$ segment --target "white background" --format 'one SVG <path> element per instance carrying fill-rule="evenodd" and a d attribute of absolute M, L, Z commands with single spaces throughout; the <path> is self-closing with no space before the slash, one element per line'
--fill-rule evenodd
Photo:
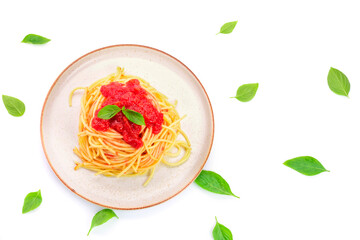
<path fill-rule="evenodd" d="M 258 240 L 269 239 L 283 240 L 359 239 L 360 205 L 360 156 L 359 147 L 360 125 L 360 18 L 358 1 L 307 0 L 299 1 L 280 0 L 226 1 L 63 1 L 13 1 L 0 2 L 1 35 L 0 40 L 0 93 L 20 98 L 26 105 L 26 114 L 19 118 L 11 117 L 1 103 L 0 110 L 1 153 L 0 191 L 0 239 L 180 239 L 213 239 L 211 234 L 216 218 L 233 232 L 234 239 Z M 194 72 L 203 84 L 211 100 L 215 116 L 215 136 L 213 148 L 205 169 L 216 171 L 226 179 L 240 199 L 210 193 L 193 184 L 175 198 L 155 207 L 133 211 L 115 211 L 119 217 L 93 230 L 89 237 L 86 236 L 93 215 L 102 208 L 78 197 L 63 185 L 49 167 L 42 150 L 40 139 L 40 116 L 43 102 L 50 86 L 65 67 L 83 54 L 101 47 L 125 43 L 140 44 L 160 49 L 178 58 Z M 311 177 L 304 176 L 281 164 L 288 159 L 309 154 L 318 159 L 330 172 Z M 331 66 L 345 72 L 351 83 L 350 98 L 334 95 L 327 86 L 327 73 Z M 241 84 L 259 82 L 258 93 L 251 102 L 243 103 L 231 98 Z M 38 209 L 23 215 L 21 211 L 24 197 L 28 192 L 42 190 L 43 202 Z M 53 40 L 47 44 L 40 46 L 19 43 L 27 33 L 40 34 Z M 228 35 L 216 34 L 224 22 L 239 20 L 233 33 Z"/>

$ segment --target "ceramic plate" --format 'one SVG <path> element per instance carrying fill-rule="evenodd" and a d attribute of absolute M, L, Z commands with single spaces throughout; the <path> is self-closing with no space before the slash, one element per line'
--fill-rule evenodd
<path fill-rule="evenodd" d="M 104 207 L 116 209 L 135 209 L 149 207 L 163 202 L 175 196 L 192 183 L 202 169 L 210 153 L 214 134 L 214 124 L 212 108 L 208 97 L 202 85 L 193 72 L 177 59 L 164 52 L 150 47 L 135 45 L 115 45 L 93 51 L 81 57 L 72 63 L 61 73 L 52 86 L 47 96 L 43 107 L 41 119 L 41 135 L 44 152 L 51 167 L 60 180 L 72 191 L 87 200 Z M 124 67 L 126 74 L 136 75 L 143 78 L 159 91 L 168 96 L 169 100 L 178 100 L 177 110 L 181 116 L 188 115 L 181 123 L 182 128 L 187 134 L 191 142 L 192 150 L 190 158 L 183 165 L 173 168 L 160 164 L 156 169 L 154 176 L 148 185 L 144 188 L 143 183 L 147 180 L 147 175 L 132 177 L 106 177 L 85 169 L 74 170 L 75 162 L 80 160 L 73 152 L 73 148 L 78 145 L 77 138 L 80 107 L 80 99 L 83 91 L 77 91 L 73 97 L 73 106 L 69 108 L 68 101 L 70 90 L 80 86 L 87 86 L 95 81 L 116 71 L 117 66 Z"/>

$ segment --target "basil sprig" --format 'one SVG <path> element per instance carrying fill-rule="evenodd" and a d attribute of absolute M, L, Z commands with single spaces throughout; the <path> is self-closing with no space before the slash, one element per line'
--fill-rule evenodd
<path fill-rule="evenodd" d="M 9 114 L 13 116 L 18 117 L 22 116 L 25 112 L 25 104 L 20 100 L 14 97 L 3 95 L 2 94 L 2 99 L 5 106 Z"/>
<path fill-rule="evenodd" d="M 233 22 L 228 22 L 222 25 L 222 26 L 219 33 L 216 34 L 218 34 L 222 33 L 223 34 L 227 34 L 231 33 L 234 29 L 238 21 L 231 21 Z"/>
<path fill-rule="evenodd" d="M 120 108 L 116 105 L 108 105 L 104 107 L 98 112 L 97 116 L 102 119 L 110 119 L 115 116 L 118 112 L 122 111 L 122 112 L 128 120 L 138 125 L 145 125 L 145 121 L 144 118 L 141 113 L 137 112 L 133 110 L 127 109 L 123 106 L 123 108 Z"/>
<path fill-rule="evenodd" d="M 40 206 L 41 202 L 42 204 L 42 199 L 41 192 L 40 190 L 36 192 L 30 192 L 30 193 L 26 195 L 23 206 L 22 211 L 23 214 L 33 210 Z"/>
<path fill-rule="evenodd" d="M 303 156 L 295 158 L 285 161 L 283 164 L 305 175 L 309 176 L 313 176 L 323 172 L 329 172 L 329 170 L 326 170 L 322 164 L 316 159 L 310 156 Z"/>
<path fill-rule="evenodd" d="M 240 86 L 237 90 L 236 96 L 231 98 L 235 98 L 242 102 L 247 102 L 253 99 L 258 89 L 259 84 L 257 83 L 251 83 L 249 84 L 244 84 Z"/>
<path fill-rule="evenodd" d="M 123 114 L 125 115 L 128 120 L 138 125 L 145 125 L 145 121 L 143 115 L 138 112 L 129 109 L 125 109 L 125 107 L 124 107 L 121 109 Z"/>
<path fill-rule="evenodd" d="M 195 179 L 195 183 L 197 184 L 204 189 L 214 193 L 233 196 L 237 198 L 239 198 L 239 197 L 232 193 L 232 192 L 228 183 L 218 174 L 212 171 L 202 170 L 198 177 Z"/>
<path fill-rule="evenodd" d="M 218 222 L 217 218 L 215 216 L 216 221 L 216 224 L 214 228 L 212 233 L 213 235 L 214 240 L 231 240 L 233 239 L 232 232 L 226 227 Z"/>
<path fill-rule="evenodd" d="M 328 74 L 327 79 L 329 88 L 335 93 L 339 95 L 346 96 L 348 97 L 350 90 L 350 83 L 346 75 L 337 69 L 331 67 Z"/>
<path fill-rule="evenodd" d="M 50 41 L 51 41 L 51 40 L 45 37 L 39 35 L 33 34 L 30 34 L 26 35 L 22 41 L 23 43 L 38 44 L 44 44 Z"/>
<path fill-rule="evenodd" d="M 89 235 L 92 229 L 97 226 L 101 225 L 105 223 L 109 220 L 114 217 L 118 218 L 118 217 L 114 212 L 113 210 L 109 209 L 103 209 L 96 213 L 93 218 L 91 224 L 91 226 L 87 235 Z"/>

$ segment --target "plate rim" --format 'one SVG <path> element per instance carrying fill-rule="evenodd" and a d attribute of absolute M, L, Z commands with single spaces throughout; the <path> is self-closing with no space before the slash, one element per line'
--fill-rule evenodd
<path fill-rule="evenodd" d="M 52 170 L 60 181 L 70 190 L 77 195 L 86 200 L 94 204 L 107 208 L 119 210 L 134 210 L 147 208 L 158 205 L 171 199 L 176 196 L 187 188 L 197 177 L 203 169 L 209 157 L 212 148 L 214 137 L 215 126 L 213 109 L 208 95 L 204 87 L 196 75 L 183 63 L 179 60 L 173 56 L 159 49 L 143 45 L 133 44 L 116 44 L 99 48 L 89 52 L 79 57 L 68 65 L 58 76 L 51 86 L 45 98 L 41 112 L 40 121 L 40 129 L 41 143 L 46 159 Z M 196 80 L 200 85 L 206 97 L 206 99 L 210 108 L 212 128 L 210 145 L 204 161 L 199 171 L 197 172 L 192 180 L 174 194 L 168 197 L 163 200 L 150 204 L 138 207 L 132 207 L 128 208 L 121 207 L 111 206 L 94 201 L 78 193 L 65 182 L 59 175 L 51 163 L 51 162 L 46 150 L 45 145 L 43 134 L 43 121 L 44 111 L 48 101 L 49 96 L 54 88 L 58 81 L 67 70 L 78 62 L 82 59 L 90 55 L 103 50 L 118 47 L 137 47 L 158 52 L 167 56 L 174 60 L 184 67 Z"/>

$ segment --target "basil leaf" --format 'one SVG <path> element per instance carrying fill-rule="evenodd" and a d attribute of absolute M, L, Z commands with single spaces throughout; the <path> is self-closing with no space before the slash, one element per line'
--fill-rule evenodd
<path fill-rule="evenodd" d="M 22 41 L 23 43 L 38 44 L 44 44 L 52 40 L 49 39 L 44 37 L 43 37 L 39 35 L 33 34 L 30 34 L 26 35 Z"/>
<path fill-rule="evenodd" d="M 104 107 L 97 113 L 98 118 L 105 119 L 110 119 L 116 115 L 117 113 L 121 111 L 121 110 L 118 106 L 114 105 L 108 105 Z"/>
<path fill-rule="evenodd" d="M 331 171 L 326 170 L 320 162 L 316 159 L 310 156 L 303 156 L 295 158 L 285 161 L 283 164 L 305 175 L 310 176 L 316 175 L 325 171 L 329 172 Z"/>
<path fill-rule="evenodd" d="M 223 34 L 227 34 L 231 33 L 234 29 L 238 21 L 234 21 L 232 22 L 228 22 L 224 24 L 223 25 L 221 28 L 219 33 L 216 34 L 222 33 Z"/>
<path fill-rule="evenodd" d="M 36 192 L 31 192 L 25 197 L 23 206 L 22 211 L 23 214 L 35 209 L 41 205 L 42 201 L 41 191 L 40 190 Z"/>
<path fill-rule="evenodd" d="M 214 240 L 232 240 L 233 238 L 231 231 L 226 227 L 218 222 L 217 218 L 215 216 L 216 222 L 216 224 L 214 228 L 212 233 L 213 235 Z"/>
<path fill-rule="evenodd" d="M 214 193 L 226 195 L 230 195 L 239 198 L 239 197 L 233 194 L 228 183 L 218 174 L 214 172 L 210 171 L 202 170 L 198 177 L 195 179 L 195 183 L 197 184 L 204 189 Z"/>
<path fill-rule="evenodd" d="M 238 89 L 235 97 L 232 98 L 235 98 L 242 102 L 247 102 L 253 99 L 257 91 L 259 84 L 257 83 L 253 83 L 249 84 L 245 84 L 241 85 Z"/>
<path fill-rule="evenodd" d="M 114 217 L 118 218 L 118 217 L 114 212 L 113 210 L 109 209 L 105 209 L 101 210 L 95 214 L 92 220 L 90 229 L 87 235 L 89 235 L 91 230 L 95 227 L 101 225 L 105 223 L 109 220 Z"/>
<path fill-rule="evenodd" d="M 145 125 L 145 121 L 143 115 L 135 111 L 129 109 L 125 109 L 125 107 L 122 108 L 122 113 L 125 115 L 128 120 L 138 125 Z"/>
<path fill-rule="evenodd" d="M 2 95 L 2 99 L 5 106 L 9 114 L 13 116 L 18 117 L 23 115 L 25 111 L 25 104 L 20 100 L 16 98 L 10 96 Z"/>
<path fill-rule="evenodd" d="M 350 89 L 350 83 L 347 77 L 340 71 L 336 69 L 331 67 L 328 74 L 327 79 L 329 88 L 335 93 L 339 95 L 346 96 L 348 96 Z"/>

